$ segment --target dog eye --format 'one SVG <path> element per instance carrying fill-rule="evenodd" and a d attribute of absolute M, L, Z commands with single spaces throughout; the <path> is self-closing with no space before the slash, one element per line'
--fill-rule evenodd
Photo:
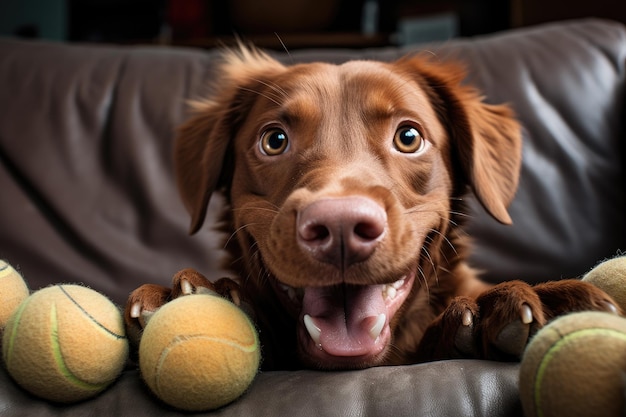
<path fill-rule="evenodd" d="M 287 149 L 289 142 L 287 135 L 283 130 L 277 128 L 273 128 L 266 131 L 262 134 L 260 142 L 260 148 L 262 152 L 266 155 L 271 156 L 279 155 L 285 152 Z"/>
<path fill-rule="evenodd" d="M 403 153 L 415 153 L 421 150 L 425 146 L 425 141 L 419 131 L 415 128 L 411 126 L 402 126 L 396 131 L 393 142 L 395 148 L 399 151 Z"/>

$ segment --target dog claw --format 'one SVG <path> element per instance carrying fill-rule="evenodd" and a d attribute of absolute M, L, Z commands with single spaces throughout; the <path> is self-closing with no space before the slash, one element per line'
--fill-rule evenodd
<path fill-rule="evenodd" d="M 182 279 L 180 282 L 181 291 L 183 295 L 189 295 L 193 294 L 194 290 L 193 287 L 189 281 L 185 279 Z"/>
<path fill-rule="evenodd" d="M 229 293 L 232 301 L 236 306 L 240 306 L 241 304 L 241 299 L 239 295 L 239 291 L 235 290 L 231 290 Z"/>
<path fill-rule="evenodd" d="M 383 329 L 386 322 L 386 314 L 382 313 L 377 317 L 377 319 L 374 325 L 370 330 L 369 333 L 373 340 L 375 341 L 380 335 Z"/>
<path fill-rule="evenodd" d="M 527 304 L 523 304 L 521 308 L 521 320 L 523 324 L 529 324 L 533 322 L 533 316 L 532 311 L 529 305 Z"/>
<path fill-rule="evenodd" d="M 609 311 L 609 312 L 614 314 L 619 315 L 619 311 L 615 305 L 609 302 L 606 302 L 607 307 Z"/>
<path fill-rule="evenodd" d="M 462 317 L 462 322 L 463 326 L 468 327 L 472 325 L 473 323 L 473 315 L 471 311 L 469 310 L 465 310 Z"/>
<path fill-rule="evenodd" d="M 131 306 L 130 313 L 130 317 L 136 319 L 137 319 L 141 316 L 142 306 L 140 302 L 136 302 Z"/>
<path fill-rule="evenodd" d="M 304 314 L 304 323 L 307 330 L 310 336 L 315 343 L 316 345 L 320 346 L 321 336 L 321 329 L 315 325 L 314 321 L 310 315 L 306 314 L 305 316 Z"/>

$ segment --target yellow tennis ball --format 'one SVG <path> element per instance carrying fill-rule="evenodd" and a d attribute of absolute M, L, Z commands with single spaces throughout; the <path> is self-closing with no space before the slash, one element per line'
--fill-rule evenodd
<path fill-rule="evenodd" d="M 3 358 L 8 372 L 18 384 L 35 395 L 52 401 L 66 403 L 82 400 L 98 394 L 117 378 L 125 365 L 128 353 L 128 345 L 120 311 L 109 299 L 94 290 L 78 285 L 55 285 L 35 292 L 21 303 L 17 310 L 8 321 L 3 337 Z"/>
<path fill-rule="evenodd" d="M 595 417 L 623 416 L 625 406 L 626 346 L 626 319 L 613 314 L 601 312 L 582 312 L 567 315 L 557 319 L 538 332 L 528 345 L 522 359 L 519 384 L 521 400 L 526 417 L 575 416 Z"/>
<path fill-rule="evenodd" d="M 256 330 L 246 315 L 232 303 L 225 299 L 211 295 L 189 295 L 174 300 L 164 306 L 153 315 L 144 330 L 139 349 L 140 370 L 145 381 L 154 394 L 167 404 L 186 411 L 202 411 L 218 408 L 235 400 L 245 392 L 257 373 L 260 360 L 258 337 Z"/>
<path fill-rule="evenodd" d="M 6 262 L 0 259 L 0 331 L 4 328 L 9 318 L 17 308 L 22 301 L 29 296 L 29 290 L 21 275 L 10 265 Z"/>
<path fill-rule="evenodd" d="M 619 305 L 624 312 L 626 312 L 626 256 L 621 256 L 603 262 L 587 273 L 582 279 L 591 283 L 605 292 L 613 298 Z"/>

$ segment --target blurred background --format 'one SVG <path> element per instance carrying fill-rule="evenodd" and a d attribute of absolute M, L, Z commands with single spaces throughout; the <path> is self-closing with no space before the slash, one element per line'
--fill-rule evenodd
<path fill-rule="evenodd" d="M 626 1 L 621 0 L 491 0 L 23 0 L 0 0 L 0 36 L 11 36 L 59 41 L 129 44 L 159 44 L 207 47 L 233 43 L 236 35 L 264 47 L 282 49 L 284 43 L 290 50 L 308 47 L 343 47 L 354 48 L 421 43 L 484 34 L 551 21 L 587 17 L 608 18 L 626 23 Z"/>

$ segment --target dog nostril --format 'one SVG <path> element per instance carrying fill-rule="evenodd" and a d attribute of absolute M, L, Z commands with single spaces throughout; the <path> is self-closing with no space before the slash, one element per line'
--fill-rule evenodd
<path fill-rule="evenodd" d="M 296 220 L 297 226 L 297 241 L 301 248 L 305 250 L 314 258 L 322 262 L 332 264 L 340 268 L 345 268 L 355 263 L 364 261 L 373 254 L 385 233 L 387 225 L 387 218 L 385 210 L 375 201 L 362 197 L 349 197 L 345 198 L 330 198 L 316 201 L 305 207 L 299 212 Z"/>
<path fill-rule="evenodd" d="M 383 234 L 384 230 L 384 226 L 382 223 L 372 222 L 362 222 L 357 224 L 354 228 L 354 234 L 360 238 L 364 240 L 374 240 L 378 238 Z"/>
<path fill-rule="evenodd" d="M 319 225 L 313 224 L 301 229 L 300 233 L 300 237 L 306 241 L 324 241 L 330 237 L 330 231 L 325 225 Z"/>

